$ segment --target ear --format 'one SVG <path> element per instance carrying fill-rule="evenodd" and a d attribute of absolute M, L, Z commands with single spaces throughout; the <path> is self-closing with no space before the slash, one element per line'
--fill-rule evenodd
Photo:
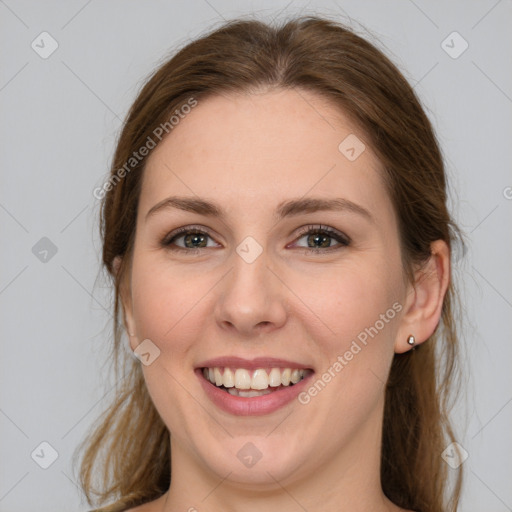
<path fill-rule="evenodd" d="M 119 286 L 119 290 L 125 328 L 130 341 L 130 345 L 133 351 L 138 344 L 137 340 L 137 336 L 133 314 L 131 292 L 129 284 L 127 284 L 127 280 L 123 275 Z M 123 260 L 121 256 L 115 256 L 113 263 L 113 269 L 116 276 L 117 277 L 120 271 Z"/>
<path fill-rule="evenodd" d="M 408 291 L 403 314 L 395 343 L 395 353 L 404 353 L 411 348 L 407 341 L 410 335 L 414 336 L 416 345 L 425 341 L 433 334 L 440 320 L 444 298 L 450 282 L 450 251 L 445 241 L 437 240 L 431 244 L 431 255 L 428 261 L 415 272 L 415 281 L 408 286 Z"/>

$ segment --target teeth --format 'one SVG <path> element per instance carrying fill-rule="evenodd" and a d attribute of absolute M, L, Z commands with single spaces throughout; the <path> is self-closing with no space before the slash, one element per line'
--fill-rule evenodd
<path fill-rule="evenodd" d="M 244 369 L 236 369 L 235 374 L 234 381 L 235 379 L 235 387 L 238 389 L 250 389 L 251 387 L 251 378 L 249 373 L 248 370 Z"/>
<path fill-rule="evenodd" d="M 235 385 L 234 373 L 228 368 L 224 368 L 223 379 L 223 383 L 224 387 L 229 388 L 233 388 Z"/>
<path fill-rule="evenodd" d="M 287 386 L 295 384 L 311 373 L 311 370 L 285 368 L 257 369 L 253 371 L 252 376 L 249 370 L 241 368 L 236 369 L 216 367 L 214 368 L 203 368 L 203 374 L 205 378 L 218 387 L 224 386 L 230 394 L 237 396 L 257 396 L 271 392 L 270 388 L 276 388 L 280 386 Z M 239 390 L 244 391 L 239 393 Z"/>
<path fill-rule="evenodd" d="M 281 385 L 281 371 L 277 368 L 272 368 L 269 375 L 269 386 L 273 387 L 277 387 Z"/>
<path fill-rule="evenodd" d="M 300 372 L 298 369 L 294 369 L 291 373 L 291 382 L 294 384 L 300 381 L 302 377 L 301 378 Z"/>
<path fill-rule="evenodd" d="M 262 390 L 261 391 L 253 390 L 239 390 L 236 388 L 229 388 L 227 392 L 234 396 L 247 397 L 263 396 L 264 395 L 269 394 L 272 392 L 268 389 Z"/>
<path fill-rule="evenodd" d="M 290 384 L 291 376 L 291 369 L 289 368 L 285 368 L 281 374 L 281 382 L 283 386 L 287 386 Z"/>
<path fill-rule="evenodd" d="M 263 369 L 258 369 L 254 371 L 252 378 L 251 385 L 250 387 L 255 390 L 260 390 L 267 389 L 269 385 L 269 378 L 267 372 Z"/>

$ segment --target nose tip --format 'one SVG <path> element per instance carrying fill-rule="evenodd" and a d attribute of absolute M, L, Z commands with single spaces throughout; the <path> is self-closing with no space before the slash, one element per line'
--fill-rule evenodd
<path fill-rule="evenodd" d="M 224 281 L 222 289 L 216 305 L 215 314 L 218 324 L 224 329 L 230 329 L 246 336 L 267 332 L 280 327 L 285 323 L 287 314 L 284 304 L 285 300 L 282 284 L 269 270 L 262 254 L 254 263 L 248 263 L 241 258 L 236 262 L 234 267 Z"/>
<path fill-rule="evenodd" d="M 273 323 L 266 321 L 257 323 L 255 326 L 249 317 L 244 320 L 244 319 L 239 318 L 235 320 L 226 320 L 221 323 L 224 330 L 230 331 L 234 334 L 245 338 L 269 334 L 273 329 Z"/>

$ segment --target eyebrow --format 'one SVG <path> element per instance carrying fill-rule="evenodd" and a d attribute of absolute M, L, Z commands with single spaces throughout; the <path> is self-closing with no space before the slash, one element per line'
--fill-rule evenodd
<path fill-rule="evenodd" d="M 282 218 L 320 211 L 346 211 L 358 214 L 370 221 L 374 221 L 369 211 L 363 207 L 349 200 L 342 198 L 329 199 L 319 198 L 301 198 L 282 202 L 276 207 L 275 217 L 280 220 Z M 221 207 L 212 202 L 202 198 L 181 196 L 173 196 L 165 199 L 153 206 L 146 215 L 146 220 L 160 211 L 171 209 L 178 209 L 211 217 L 225 218 L 225 214 Z"/>

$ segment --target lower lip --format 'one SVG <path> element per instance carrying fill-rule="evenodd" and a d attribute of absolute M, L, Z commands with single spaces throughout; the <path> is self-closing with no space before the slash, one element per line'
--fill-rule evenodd
<path fill-rule="evenodd" d="M 205 379 L 201 369 L 196 369 L 195 371 L 206 393 L 213 403 L 223 410 L 234 415 L 245 416 L 252 416 L 269 414 L 288 404 L 294 399 L 306 388 L 313 373 L 309 375 L 296 384 L 265 395 L 254 397 L 244 397 L 234 396 L 227 392 L 219 388 Z"/>

